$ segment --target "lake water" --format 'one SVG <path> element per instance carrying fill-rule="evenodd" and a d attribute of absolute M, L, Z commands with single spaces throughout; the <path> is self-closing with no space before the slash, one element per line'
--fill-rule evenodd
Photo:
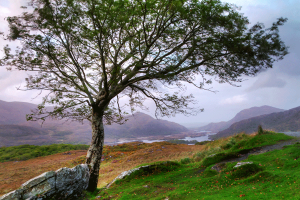
<path fill-rule="evenodd" d="M 210 135 L 214 135 L 217 133 L 208 133 L 207 135 L 198 137 L 186 137 L 183 139 L 178 139 L 181 140 L 189 141 L 196 140 L 198 142 L 206 141 L 210 141 L 209 137 Z M 284 132 L 284 134 L 292 136 L 300 137 L 300 132 Z M 146 143 L 161 142 L 166 140 L 140 140 L 140 142 Z M 126 143 L 136 141 L 134 140 L 124 140 L 117 142 L 117 144 Z"/>
<path fill-rule="evenodd" d="M 209 136 L 209 135 L 213 135 L 217 133 L 210 133 L 204 136 L 196 137 L 186 137 L 183 139 L 178 139 L 181 140 L 189 141 L 196 140 L 197 142 L 206 141 L 210 141 Z M 166 140 L 141 140 L 141 142 L 146 143 L 161 142 Z M 116 143 L 118 144 L 132 142 L 135 140 L 123 140 L 118 142 Z"/>

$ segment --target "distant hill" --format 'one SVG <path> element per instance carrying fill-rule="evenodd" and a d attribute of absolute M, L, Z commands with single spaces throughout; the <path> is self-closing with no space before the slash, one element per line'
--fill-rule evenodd
<path fill-rule="evenodd" d="M 263 115 L 240 121 L 233 124 L 227 129 L 219 132 L 215 135 L 212 137 L 215 139 L 222 137 L 226 137 L 232 135 L 236 133 L 244 132 L 248 134 L 251 133 L 256 132 L 259 125 L 262 125 L 263 129 L 267 129 L 272 130 L 278 132 L 299 132 L 300 130 L 300 107 L 297 107 L 286 111 Z"/>
<path fill-rule="evenodd" d="M 72 143 L 89 144 L 91 140 L 91 127 L 88 121 L 82 123 L 70 121 L 63 121 L 47 119 L 42 126 L 41 122 L 26 122 L 26 114 L 30 113 L 32 109 L 36 109 L 37 105 L 29 103 L 19 102 L 6 102 L 0 100 L 0 146 L 11 146 L 23 144 L 32 144 L 36 145 L 58 143 Z M 113 124 L 104 126 L 105 132 L 105 141 L 108 142 L 114 141 L 121 138 L 131 138 L 153 136 L 163 136 L 176 134 L 190 131 L 186 128 L 178 124 L 164 120 L 157 120 L 146 114 L 138 112 L 132 116 L 128 116 L 128 120 L 124 125 Z"/>
<path fill-rule="evenodd" d="M 21 102 L 7 102 L 0 100 L 0 124 L 18 124 L 25 123 L 26 121 L 26 114 L 29 114 L 31 110 L 36 108 L 38 106 L 37 105 L 29 103 Z"/>
<path fill-rule="evenodd" d="M 185 127 L 176 123 L 165 120 L 156 119 L 146 114 L 139 112 L 138 112 L 133 115 L 128 117 L 128 121 L 124 124 L 123 125 L 113 124 L 108 126 L 108 125 L 104 127 L 106 136 L 112 138 L 116 137 L 129 138 L 139 137 L 156 136 L 160 135 L 164 136 L 168 135 L 177 134 L 184 132 L 188 132 L 189 130 Z"/>
<path fill-rule="evenodd" d="M 241 120 L 247 119 L 258 116 L 273 113 L 285 111 L 283 109 L 279 109 L 274 107 L 268 106 L 264 105 L 266 106 L 256 107 L 252 107 L 248 109 L 245 109 L 236 114 L 235 117 L 230 120 L 226 122 L 211 123 L 207 125 L 197 128 L 197 130 L 204 131 L 218 132 L 228 128 L 229 127 L 236 122 L 243 121 Z"/>
<path fill-rule="evenodd" d="M 40 128 L 18 125 L 0 125 L 0 147 L 5 146 L 13 146 L 26 144 L 37 145 L 44 145 L 48 144 L 57 143 L 58 138 L 54 138 L 49 135 L 47 131 Z"/>

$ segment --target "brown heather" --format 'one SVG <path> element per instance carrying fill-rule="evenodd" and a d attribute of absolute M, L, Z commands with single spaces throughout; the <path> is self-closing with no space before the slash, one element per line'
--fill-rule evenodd
<path fill-rule="evenodd" d="M 98 185 L 98 188 L 103 187 L 111 181 L 122 172 L 128 170 L 145 163 L 151 163 L 161 161 L 180 160 L 187 157 L 192 158 L 195 153 L 203 150 L 205 146 L 203 145 L 188 145 L 182 144 L 178 145 L 165 142 L 160 142 L 149 144 L 142 144 L 139 142 L 132 142 L 134 143 L 129 143 L 112 147 L 108 146 L 105 146 L 104 151 L 104 160 L 101 165 L 100 174 Z M 53 155 L 31 159 L 26 161 L 16 161 L 0 163 L 0 195 L 2 195 L 18 188 L 26 181 L 39 175 L 47 171 L 56 170 L 62 167 L 72 167 L 80 163 L 84 163 L 85 161 L 86 151 L 80 150 L 74 150 L 67 153 L 60 153 Z"/>

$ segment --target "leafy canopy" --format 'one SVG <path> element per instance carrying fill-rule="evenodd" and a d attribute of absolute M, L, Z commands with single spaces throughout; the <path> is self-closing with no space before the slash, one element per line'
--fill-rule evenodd
<path fill-rule="evenodd" d="M 191 84 L 201 89 L 215 80 L 221 83 L 226 82 L 232 84 L 242 81 L 241 75 L 253 76 L 263 69 L 272 67 L 274 61 L 282 59 L 287 53 L 287 48 L 279 37 L 278 26 L 282 25 L 287 19 L 281 18 L 269 28 L 265 29 L 263 24 L 259 23 L 248 29 L 249 20 L 238 12 L 236 6 L 216 0 L 58 0 L 32 0 L 33 12 L 25 12 L 21 15 L 7 18 L 10 28 L 10 32 L 6 39 L 21 41 L 21 46 L 13 54 L 9 45 L 4 48 L 5 56 L 1 61 L 2 65 L 36 73 L 27 78 L 26 90 L 44 90 L 49 91 L 35 113 L 27 118 L 32 119 L 44 118 L 49 115 L 58 118 L 70 117 L 79 120 L 91 118 L 91 109 L 105 110 L 104 114 L 107 121 L 113 120 L 111 116 L 120 116 L 122 108 L 119 103 L 120 97 L 127 97 L 128 103 L 132 110 L 136 106 L 143 107 L 143 101 L 147 98 L 153 99 L 157 108 L 155 114 L 164 115 L 172 115 L 176 113 L 189 114 L 194 110 L 188 106 L 193 100 L 191 95 L 184 96 L 180 91 L 185 89 L 185 84 Z M 54 110 L 49 111 L 45 110 L 45 104 L 55 104 Z M 174 92 L 165 90 L 168 85 L 179 89 Z M 197 77 L 201 77 L 200 83 Z"/>

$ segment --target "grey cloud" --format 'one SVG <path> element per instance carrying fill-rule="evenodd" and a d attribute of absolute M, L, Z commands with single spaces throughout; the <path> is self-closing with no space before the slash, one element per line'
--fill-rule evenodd
<path fill-rule="evenodd" d="M 266 74 L 268 75 L 263 75 L 258 78 L 253 84 L 253 85 L 249 87 L 246 91 L 249 92 L 260 89 L 265 88 L 284 88 L 287 83 L 286 81 L 278 77 L 274 74 Z"/>

